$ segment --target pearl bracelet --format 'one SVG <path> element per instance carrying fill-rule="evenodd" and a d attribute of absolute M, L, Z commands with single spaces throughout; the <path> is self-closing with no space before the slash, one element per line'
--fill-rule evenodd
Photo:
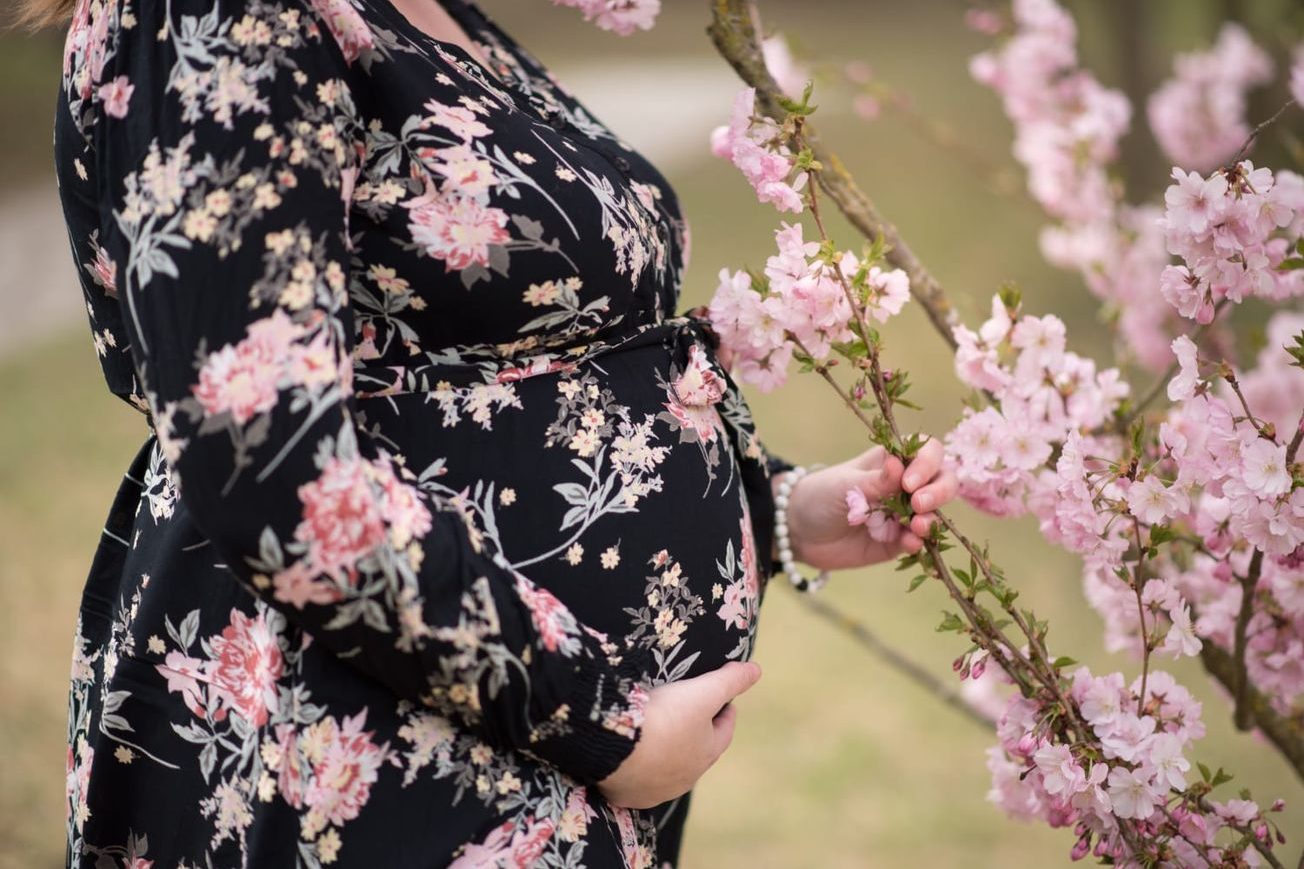
<path fill-rule="evenodd" d="M 798 466 L 782 474 L 779 480 L 775 497 L 775 538 L 778 551 L 780 566 L 793 586 L 800 591 L 814 591 L 823 587 L 829 579 L 829 571 L 822 571 L 813 579 L 806 578 L 795 564 L 790 540 L 787 513 L 788 504 L 791 493 L 798 481 L 809 473 L 805 467 Z"/>

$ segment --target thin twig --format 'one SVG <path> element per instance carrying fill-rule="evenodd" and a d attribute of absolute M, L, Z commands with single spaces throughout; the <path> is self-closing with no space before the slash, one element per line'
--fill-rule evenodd
<path fill-rule="evenodd" d="M 817 596 L 809 594 L 795 595 L 803 606 L 815 615 L 836 626 L 876 656 L 889 667 L 912 681 L 950 707 L 960 712 L 969 720 L 981 727 L 990 735 L 995 723 L 964 700 L 961 694 L 945 682 L 884 642 L 863 623 L 852 618 Z"/>
<path fill-rule="evenodd" d="M 1275 123 L 1282 114 L 1295 104 L 1295 99 L 1290 99 L 1275 112 L 1271 117 L 1257 125 L 1251 132 L 1241 147 L 1227 165 L 1229 168 L 1236 166 L 1247 153 L 1262 132 L 1268 127 Z"/>
<path fill-rule="evenodd" d="M 1133 576 L 1133 582 L 1138 611 L 1139 625 L 1142 642 L 1143 655 L 1141 680 L 1136 714 L 1139 718 L 1143 714 L 1150 664 L 1151 642 L 1146 630 L 1143 594 L 1145 579 L 1143 572 L 1144 566 L 1145 550 L 1142 546 L 1139 521 L 1134 518 L 1133 523 L 1137 553 L 1137 561 Z"/>

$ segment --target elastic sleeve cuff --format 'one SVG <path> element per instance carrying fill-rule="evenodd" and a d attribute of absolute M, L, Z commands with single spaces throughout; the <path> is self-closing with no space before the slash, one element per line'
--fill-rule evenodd
<path fill-rule="evenodd" d="M 771 481 L 776 475 L 793 470 L 796 466 L 783 458 L 767 452 L 766 457 L 766 465 Z M 769 576 L 783 576 L 783 566 L 770 550 L 765 553 L 769 566 Z M 772 527 L 774 504 L 771 491 L 771 496 L 767 501 L 771 514 L 767 519 Z"/>
<path fill-rule="evenodd" d="M 651 661 L 649 650 L 635 647 L 622 650 L 618 660 L 602 652 L 581 656 L 575 661 L 570 693 L 554 712 L 549 722 L 537 728 L 528 751 L 583 783 L 592 784 L 600 781 L 616 770 L 632 751 L 640 736 L 649 687 L 645 673 Z"/>
<path fill-rule="evenodd" d="M 767 453 L 766 460 L 767 466 L 770 476 L 792 470 L 796 466 L 781 457 Z"/>

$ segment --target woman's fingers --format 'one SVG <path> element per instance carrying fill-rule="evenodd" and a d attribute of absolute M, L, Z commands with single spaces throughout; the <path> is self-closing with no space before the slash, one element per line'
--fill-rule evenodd
<path fill-rule="evenodd" d="M 905 470 L 901 460 L 893 456 L 885 456 L 879 468 L 870 472 L 867 476 L 868 485 L 861 487 L 868 499 L 875 500 L 881 500 L 891 497 L 900 491 L 902 476 Z"/>
<path fill-rule="evenodd" d="M 914 492 L 911 499 L 912 508 L 918 513 L 924 513 L 934 511 L 944 504 L 954 499 L 958 491 L 958 481 L 954 473 L 949 470 L 942 470 L 931 482 Z"/>
<path fill-rule="evenodd" d="M 945 456 L 941 442 L 934 438 L 929 440 L 921 447 L 905 472 L 902 482 L 905 491 L 912 493 L 921 488 L 936 476 L 942 467 Z"/>
<path fill-rule="evenodd" d="M 935 514 L 931 513 L 917 513 L 910 518 L 909 527 L 909 531 L 914 535 L 920 538 L 926 537 L 929 533 L 936 518 Z"/>
<path fill-rule="evenodd" d="M 923 547 L 923 543 L 922 539 L 911 531 L 904 531 L 898 541 L 900 546 L 908 553 L 912 555 L 920 551 Z"/>

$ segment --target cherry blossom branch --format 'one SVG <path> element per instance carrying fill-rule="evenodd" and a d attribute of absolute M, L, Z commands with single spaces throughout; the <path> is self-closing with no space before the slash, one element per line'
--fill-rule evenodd
<path fill-rule="evenodd" d="M 823 168 L 815 180 L 828 194 L 851 224 L 866 238 L 881 237 L 890 247 L 886 261 L 906 272 L 910 279 L 911 292 L 924 310 L 934 328 L 954 351 L 957 344 L 952 332 L 954 317 L 953 306 L 939 283 L 900 236 L 895 227 L 880 214 L 866 193 L 857 185 L 840 159 L 823 146 L 818 134 L 807 123 L 804 135 L 816 160 Z M 789 115 L 782 103 L 782 91 L 768 70 L 760 46 L 760 37 L 752 0 L 711 0 L 713 19 L 707 30 L 722 57 L 732 66 L 745 83 L 756 88 L 758 109 L 779 124 Z"/>
<path fill-rule="evenodd" d="M 1020 671 L 1023 666 L 1029 668 L 1045 690 L 1052 695 L 1068 720 L 1078 742 L 1087 741 L 1086 731 L 1073 706 L 1062 693 L 1059 676 L 1051 663 L 1041 638 L 1018 608 L 1009 603 L 1002 603 L 1003 609 L 1028 640 L 1028 657 L 1024 658 L 1018 648 L 976 603 L 972 596 L 961 591 L 942 555 L 941 542 L 931 537 L 924 542 L 933 573 L 943 583 L 953 600 L 962 608 L 976 641 L 1023 687 L 1028 687 Z M 857 298 L 841 268 L 840 262 L 835 256 L 832 266 L 845 294 L 868 355 L 868 377 L 878 409 L 893 438 L 893 453 L 902 454 L 905 443 L 895 417 L 894 400 L 888 390 L 880 359 L 879 346 L 871 338 L 870 328 L 865 318 L 863 301 Z M 1001 580 L 989 563 L 985 552 L 981 552 L 938 510 L 937 519 L 964 548 L 976 570 L 980 570 L 993 588 L 1000 586 Z M 832 242 L 820 216 L 818 182 L 823 168 L 811 168 L 817 183 L 810 187 L 807 198 L 823 244 L 828 247 Z M 842 396 L 873 437 L 876 427 L 860 410 L 850 393 Z M 810 149 L 810 143 L 804 138 L 804 118 L 795 132 L 795 144 Z M 842 390 L 823 364 L 816 369 L 841 396 Z M 1017 666 L 1011 666 L 1011 658 L 1016 659 Z"/>
<path fill-rule="evenodd" d="M 732 124 L 729 130 L 735 136 L 744 135 L 749 123 L 764 131 L 749 142 L 786 158 L 799 177 L 808 181 L 807 198 L 821 237 L 818 257 L 806 264 L 822 287 L 819 304 L 832 304 L 827 292 L 844 296 L 851 307 L 842 324 L 844 338 L 818 327 L 810 344 L 820 355 L 812 354 L 791 332 L 786 336 L 806 370 L 815 370 L 864 424 L 871 438 L 907 462 L 919 447 L 919 436 L 903 437 L 893 412 L 906 387 L 906 381 L 884 371 L 881 360 L 882 341 L 867 321 L 867 311 L 880 321 L 899 309 L 899 303 L 884 315 L 873 286 L 866 287 L 865 270 L 883 260 L 903 271 L 932 324 L 954 349 L 964 336 L 951 334 L 956 319 L 940 287 L 855 183 L 835 155 L 823 148 L 807 119 L 810 113 L 809 90 L 800 102 L 783 97 L 767 70 L 757 41 L 761 30 L 753 0 L 711 0 L 714 16 L 710 31 L 717 46 L 752 89 L 741 96 L 734 117 L 743 119 L 743 135 Z M 929 576 L 938 579 L 962 614 L 947 613 L 940 629 L 967 635 L 974 644 L 962 659 L 966 665 L 989 654 L 1019 687 L 1023 697 L 1010 701 L 1014 710 L 1019 702 L 1030 701 L 1019 714 L 1031 716 L 1013 725 L 1024 733 L 1017 745 L 1002 735 L 1006 761 L 1014 765 L 1010 775 L 1026 764 L 1019 781 L 1036 767 L 1044 772 L 1046 793 L 1053 795 L 1069 787 L 1080 793 L 1089 767 L 1096 795 L 1107 773 L 1110 794 L 1103 813 L 1111 830 L 1107 852 L 1097 851 L 1097 856 L 1119 858 L 1132 855 L 1143 861 L 1166 858 L 1168 838 L 1150 836 L 1158 829 L 1132 819 L 1148 817 L 1154 800 L 1165 806 L 1174 796 L 1145 792 L 1155 784 L 1148 773 L 1124 764 L 1098 765 L 1102 757 L 1114 757 L 1101 745 L 1099 720 L 1079 694 L 1082 674 L 1091 684 L 1093 677 L 1082 668 L 1074 674 L 1072 695 L 1059 668 L 1073 664 L 1067 659 L 1051 660 L 1046 647 L 1046 624 L 1012 604 L 1017 595 L 985 552 L 963 536 L 947 515 L 938 514 L 935 530 L 926 537 L 922 553 L 902 559 L 903 566 L 918 565 L 924 573 L 912 582 L 912 589 Z M 1148 693 L 1149 653 L 1161 634 L 1157 607 L 1153 639 L 1146 629 L 1146 606 L 1142 591 L 1146 581 L 1146 559 L 1154 557 L 1157 544 L 1176 539 L 1174 531 L 1164 527 L 1165 536 L 1159 537 L 1157 520 L 1147 519 L 1146 547 L 1138 523 L 1134 522 L 1137 550 L 1133 581 L 1145 651 L 1136 718 L 1143 714 Z M 819 206 L 820 193 L 828 195 L 852 224 L 873 246 L 859 267 L 853 253 L 838 253 L 826 230 Z M 797 191 L 803 185 L 764 177 L 771 169 L 747 169 L 747 152 L 734 144 L 730 157 L 745 171 L 764 202 L 778 202 L 782 211 L 801 211 Z M 1232 662 L 1221 681 L 1236 686 L 1235 692 L 1247 701 L 1238 705 L 1238 715 L 1258 696 L 1243 672 L 1247 628 L 1248 616 L 1239 630 L 1239 655 L 1216 650 Z M 1245 837 L 1216 859 L 1230 856 L 1232 866 L 1245 848 L 1254 847 L 1272 865 L 1280 865 L 1271 852 L 1272 844 L 1230 823 L 1216 822 L 1236 829 Z M 1190 766 L 1175 767 L 1171 750 L 1157 743 L 1154 749 L 1182 799 L 1198 798 L 1209 789 L 1185 788 L 1179 771 Z M 852 387 L 843 388 L 829 370 L 835 362 L 826 360 L 831 347 L 850 362 L 856 378 Z M 747 290 L 745 273 L 727 279 L 734 293 L 753 293 L 761 299 L 772 291 L 768 278 L 752 277 L 752 288 Z M 968 572 L 950 566 L 944 558 L 948 534 L 971 558 Z M 785 228 L 779 243 L 782 256 L 802 248 L 800 226 Z M 983 591 L 992 596 L 1008 619 L 998 619 L 976 600 Z M 1013 624 L 1028 642 L 1017 646 L 1001 627 Z M 1137 482 L 1135 459 L 1128 473 L 1113 468 L 1113 478 Z M 1075 856 L 1085 855 L 1093 833 L 1081 833 Z M 909 506 L 901 503 L 883 507 L 885 513 L 909 516 Z M 1138 417 L 1164 386 L 1153 388 L 1135 412 Z M 1205 770 L 1205 782 L 1214 788 L 1224 780 L 1221 772 L 1212 780 Z M 781 300 L 789 290 L 775 279 L 774 291 Z M 1261 434 L 1277 442 L 1252 415 L 1248 416 Z M 1251 571 L 1256 586 L 1264 555 L 1257 553 L 1259 571 Z M 759 350 L 755 360 L 766 366 L 768 357 Z M 871 390 L 878 415 L 864 397 Z M 1002 295 L 1008 315 L 1018 316 Z M 816 246 L 811 244 L 803 256 L 810 258 Z M 850 282 L 842 264 L 855 273 Z M 1097 679 L 1090 690 L 1106 683 Z M 1269 703 L 1261 708 L 1275 715 Z M 770 337 L 755 346 L 766 347 Z M 1255 721 L 1262 710 L 1255 707 Z"/>
<path fill-rule="evenodd" d="M 1295 99 L 1290 99 L 1283 105 L 1270 117 L 1256 126 L 1251 132 L 1233 158 L 1228 162 L 1227 166 L 1235 166 L 1245 157 L 1261 133 L 1278 120 L 1282 114 L 1295 105 Z"/>
<path fill-rule="evenodd" d="M 1304 413 L 1302 413 L 1299 421 L 1297 424 L 1295 433 L 1288 445 L 1285 461 L 1286 467 L 1289 469 L 1295 462 L 1302 443 L 1304 443 Z"/>
<path fill-rule="evenodd" d="M 1145 579 L 1143 574 L 1145 551 L 1141 541 L 1140 522 L 1134 518 L 1133 522 L 1137 559 L 1133 574 L 1133 584 L 1138 610 L 1138 622 L 1143 652 L 1141 686 L 1138 695 L 1138 716 L 1142 714 L 1145 699 L 1152 647 L 1145 625 L 1145 608 L 1143 600 L 1143 594 Z"/>
<path fill-rule="evenodd" d="M 1246 574 L 1240 581 L 1242 592 L 1241 606 L 1235 623 L 1233 657 L 1235 672 L 1233 692 L 1235 700 L 1234 721 L 1239 730 L 1250 730 L 1255 724 L 1248 700 L 1250 687 L 1246 661 L 1248 624 L 1252 616 L 1255 593 L 1261 573 L 1264 554 L 1262 550 L 1255 550 Z"/>
<path fill-rule="evenodd" d="M 1032 667 L 1005 634 L 975 609 L 972 601 L 962 592 L 947 566 L 940 556 L 940 552 L 934 549 L 930 554 L 935 575 L 943 584 L 952 598 L 959 604 L 972 624 L 984 627 L 994 636 L 982 645 L 996 662 L 1016 683 L 1025 694 L 1032 694 L 1036 690 L 1023 671 Z M 853 395 L 842 387 L 832 375 L 827 365 L 822 363 L 813 365 L 813 370 L 833 389 L 864 425 L 872 437 L 875 428 L 873 422 L 866 416 Z M 939 522 L 943 522 L 957 538 L 964 540 L 965 546 L 971 546 L 944 516 L 937 514 Z M 809 357 L 811 353 L 794 337 L 794 344 L 800 352 Z M 1057 681 L 1052 675 L 1051 681 L 1058 688 Z"/>

